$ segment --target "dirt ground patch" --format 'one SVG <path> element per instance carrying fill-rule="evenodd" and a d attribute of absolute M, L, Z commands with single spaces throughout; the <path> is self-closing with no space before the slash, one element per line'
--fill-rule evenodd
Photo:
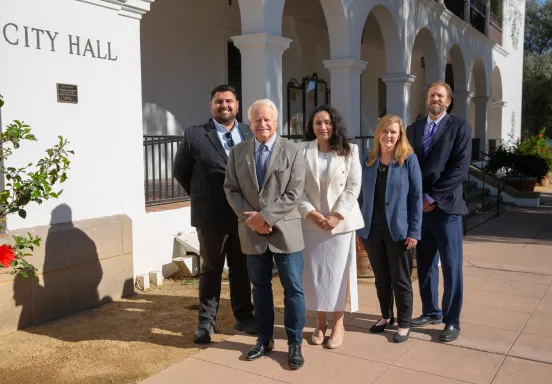
<path fill-rule="evenodd" d="M 83 383 L 134 383 L 199 352 L 202 348 L 192 343 L 192 334 L 197 324 L 198 289 L 196 280 L 166 280 L 162 287 L 153 287 L 146 292 L 138 292 L 135 296 L 110 303 L 101 307 L 38 326 L 0 336 L 0 355 L 3 361 L 0 367 L 0 383 L 36 384 Z M 235 334 L 227 284 L 223 284 L 216 334 L 213 338 L 214 342 L 220 342 Z M 284 306 L 281 297 L 283 293 L 279 281 L 275 279 L 276 306 Z"/>
<path fill-rule="evenodd" d="M 160 287 L 153 286 L 146 293 L 137 291 L 135 296 L 110 303 L 101 307 L 38 326 L 0 336 L 0 354 L 3 360 L 0 369 L 0 383 L 34 384 L 39 383 L 49 384 L 78 383 L 92 384 L 115 383 L 135 383 L 156 373 L 199 352 L 208 346 L 199 347 L 192 342 L 192 334 L 197 324 L 198 285 L 195 279 L 170 279 Z M 231 311 L 228 283 L 223 282 L 217 327 L 217 332 L 213 337 L 213 342 L 217 343 L 225 340 L 237 332 L 233 329 L 234 319 Z M 283 312 L 283 289 L 277 277 L 273 279 L 274 303 L 277 311 Z M 360 285 L 373 285 L 373 278 L 357 280 Z M 418 276 L 414 268 L 413 280 Z"/>

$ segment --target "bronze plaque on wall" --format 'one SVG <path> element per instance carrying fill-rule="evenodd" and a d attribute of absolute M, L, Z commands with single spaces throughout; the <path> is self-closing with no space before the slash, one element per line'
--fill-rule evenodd
<path fill-rule="evenodd" d="M 71 103 L 78 104 L 78 90 L 77 85 L 63 84 L 57 83 L 57 101 L 61 103 Z"/>

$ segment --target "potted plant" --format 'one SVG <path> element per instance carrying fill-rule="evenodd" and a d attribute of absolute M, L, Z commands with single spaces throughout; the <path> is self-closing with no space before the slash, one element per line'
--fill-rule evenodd
<path fill-rule="evenodd" d="M 542 158 L 545 163 L 546 172 L 543 174 L 539 173 L 539 182 L 544 186 L 548 186 L 549 182 L 548 172 L 552 167 L 552 148 L 549 143 L 549 139 L 545 134 L 546 129 L 542 128 L 539 133 L 530 137 L 520 141 L 518 150 L 520 154 L 527 155 L 533 155 Z M 542 168 L 542 162 L 537 166 Z"/>
<path fill-rule="evenodd" d="M 490 174 L 497 175 L 500 170 L 506 174 L 503 177 L 507 184 L 523 192 L 532 192 L 538 180 L 545 183 L 548 171 L 552 166 L 552 152 L 542 130 L 540 133 L 529 138 L 523 136 L 518 140 L 512 139 L 507 142 L 502 142 L 492 153 L 485 169 Z"/>

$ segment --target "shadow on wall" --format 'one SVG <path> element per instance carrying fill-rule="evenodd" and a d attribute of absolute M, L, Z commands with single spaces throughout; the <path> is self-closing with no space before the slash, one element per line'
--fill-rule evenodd
<path fill-rule="evenodd" d="M 143 135 L 171 135 L 182 136 L 182 128 L 183 128 L 174 115 L 169 111 L 154 103 L 144 102 L 143 107 Z"/>
<path fill-rule="evenodd" d="M 98 289 L 103 276 L 103 272 L 95 243 L 86 233 L 75 227 L 72 221 L 72 210 L 67 204 L 61 204 L 51 212 L 51 224 L 46 235 L 41 235 L 43 239 L 44 255 L 43 266 L 40 265 L 39 250 L 35 254 L 35 262 L 41 274 L 38 278 L 18 279 L 14 280 L 14 297 L 16 306 L 22 306 L 18 327 L 19 329 L 49 321 L 83 310 L 97 307 L 113 300 L 110 296 L 100 297 Z M 126 281 L 124 285 L 123 294 L 129 290 L 133 293 L 133 281 Z"/>

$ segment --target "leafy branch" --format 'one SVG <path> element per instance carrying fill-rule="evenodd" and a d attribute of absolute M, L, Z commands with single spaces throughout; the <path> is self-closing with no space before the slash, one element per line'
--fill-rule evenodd
<path fill-rule="evenodd" d="M 45 200 L 59 197 L 63 190 L 57 190 L 56 186 L 66 181 L 70 164 L 69 155 L 74 155 L 73 151 L 68 149 L 69 142 L 61 136 L 58 136 L 58 142 L 51 148 L 46 149 L 46 154 L 34 164 L 30 162 L 25 166 L 21 167 L 5 166 L 6 160 L 25 142 L 36 142 L 37 138 L 32 134 L 30 126 L 19 120 L 15 120 L 7 126 L 4 132 L 0 132 L 0 175 L 6 182 L 5 189 L 0 192 L 0 227 L 7 219 L 8 215 L 17 213 L 21 218 L 26 218 L 27 214 L 25 207 L 32 202 L 40 204 Z M 28 233 L 27 237 L 13 235 L 13 245 L 3 247 L 0 251 L 0 269 L 7 265 L 13 268 L 11 272 L 21 277 L 27 277 L 36 275 L 37 269 L 25 260 L 36 247 L 40 246 L 41 239 Z M 5 104 L 0 94 L 0 108 Z"/>

